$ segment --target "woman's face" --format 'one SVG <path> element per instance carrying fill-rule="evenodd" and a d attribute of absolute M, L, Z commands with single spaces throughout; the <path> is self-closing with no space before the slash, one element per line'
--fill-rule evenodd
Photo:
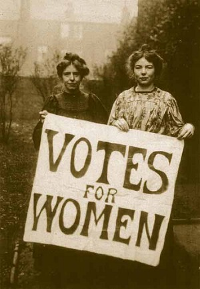
<path fill-rule="evenodd" d="M 62 80 L 64 84 L 65 88 L 65 91 L 69 93 L 74 93 L 78 91 L 82 78 L 79 72 L 76 67 L 72 64 L 68 65 L 63 71 L 62 76 Z"/>
<path fill-rule="evenodd" d="M 155 68 L 153 63 L 148 61 L 146 58 L 142 57 L 135 63 L 134 68 L 134 73 L 135 79 L 138 85 L 142 88 L 147 88 L 154 84 L 155 74 Z"/>

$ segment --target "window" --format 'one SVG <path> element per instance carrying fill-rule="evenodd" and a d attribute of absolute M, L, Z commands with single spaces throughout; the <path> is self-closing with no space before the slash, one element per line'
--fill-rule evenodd
<path fill-rule="evenodd" d="M 75 25 L 74 26 L 74 38 L 81 40 L 83 37 L 83 26 L 81 24 L 77 24 Z"/>
<path fill-rule="evenodd" d="M 38 49 L 38 53 L 37 58 L 38 62 L 42 62 L 44 59 L 48 51 L 48 47 L 46 46 L 39 46 Z"/>
<path fill-rule="evenodd" d="M 70 28 L 69 24 L 61 24 L 61 38 L 68 38 L 70 33 Z"/>
<path fill-rule="evenodd" d="M 4 45 L 11 44 L 12 39 L 10 38 L 12 37 L 6 36 L 0 36 L 0 45 Z"/>
<path fill-rule="evenodd" d="M 69 50 L 63 49 L 65 50 L 61 50 L 61 56 L 64 57 L 65 55 L 68 51 Z"/>
<path fill-rule="evenodd" d="M 108 49 L 106 49 L 104 53 L 105 59 L 107 61 L 109 56 L 111 56 L 112 52 L 112 50 Z"/>
<path fill-rule="evenodd" d="M 80 56 L 81 57 L 83 57 L 83 52 L 81 48 L 80 47 L 76 49 L 74 49 L 74 52 Z"/>

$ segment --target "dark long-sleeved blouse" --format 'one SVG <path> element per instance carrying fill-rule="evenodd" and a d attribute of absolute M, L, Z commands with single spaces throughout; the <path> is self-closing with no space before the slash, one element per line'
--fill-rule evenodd
<path fill-rule="evenodd" d="M 171 94 L 156 87 L 152 92 L 136 92 L 133 86 L 132 88 L 121 93 L 116 100 L 113 106 L 109 119 L 108 124 L 112 125 L 116 120 L 120 118 L 124 118 L 128 124 L 130 129 L 135 129 L 172 136 L 177 136 L 184 123 L 175 99 Z"/>
<path fill-rule="evenodd" d="M 46 110 L 50 113 L 56 114 L 62 116 L 79 119 L 93 122 L 106 124 L 108 116 L 106 110 L 101 102 L 97 96 L 93 94 L 80 91 L 74 95 L 63 92 L 56 95 L 50 96 L 45 103 L 42 110 Z M 42 122 L 39 121 L 36 126 L 33 133 L 33 137 L 34 145 L 37 150 L 39 149 L 42 127 Z"/>

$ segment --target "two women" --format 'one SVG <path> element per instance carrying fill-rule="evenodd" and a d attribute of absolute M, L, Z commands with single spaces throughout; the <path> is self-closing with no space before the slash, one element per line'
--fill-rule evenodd
<path fill-rule="evenodd" d="M 155 51 L 149 50 L 147 46 L 143 46 L 140 50 L 133 52 L 129 58 L 127 66 L 129 74 L 135 79 L 136 85 L 120 94 L 114 104 L 109 119 L 108 124 L 113 125 L 124 131 L 131 129 L 135 129 L 177 137 L 183 139 L 191 137 L 194 133 L 194 128 L 192 124 L 184 124 L 176 102 L 170 93 L 162 90 L 155 86 L 156 77 L 160 75 L 162 68 L 162 59 Z M 74 252 L 66 253 L 67 249 L 56 249 L 52 251 L 52 248 L 48 247 L 49 251 L 44 257 L 48 263 L 48 254 L 58 262 L 65 261 L 59 266 L 62 278 L 66 274 L 71 275 L 75 274 L 77 279 L 81 271 L 76 267 L 82 263 L 81 269 L 88 273 L 81 279 L 79 288 L 84 288 L 83 281 L 86 281 L 88 289 L 90 284 L 92 288 L 141 288 L 145 289 L 150 288 L 166 288 L 170 289 L 174 288 L 173 280 L 172 251 L 172 231 L 170 226 L 161 258 L 161 263 L 156 269 L 146 265 L 100 255 L 97 257 L 87 253 L 81 252 Z M 95 95 L 83 93 L 80 89 L 80 84 L 83 78 L 89 71 L 84 60 L 73 54 L 66 54 L 63 61 L 57 66 L 57 72 L 64 85 L 64 91 L 58 95 L 52 96 L 48 99 L 40 113 L 40 121 L 34 131 L 34 141 L 37 149 L 39 146 L 42 123 L 48 112 L 64 116 L 97 122 L 106 123 L 106 113 L 101 103 Z M 92 272 L 96 272 L 96 276 L 92 276 Z M 95 263 L 98 271 L 93 268 Z M 56 262 L 52 264 L 56 268 Z M 89 262 L 91 266 L 89 271 Z M 72 267 L 72 263 L 76 265 Z"/>

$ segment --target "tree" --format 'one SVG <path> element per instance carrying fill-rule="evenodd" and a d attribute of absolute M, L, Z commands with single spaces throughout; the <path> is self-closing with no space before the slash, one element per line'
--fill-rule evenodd
<path fill-rule="evenodd" d="M 13 102 L 13 94 L 16 88 L 17 82 L 19 78 L 19 72 L 25 60 L 26 54 L 26 49 L 21 48 L 14 48 L 11 46 L 1 46 L 0 49 L 0 96 L 1 108 L 0 112 L 1 130 L 1 138 L 3 142 L 8 142 L 10 134 L 12 122 Z"/>
<path fill-rule="evenodd" d="M 43 102 L 44 102 L 49 95 L 52 94 L 53 91 L 57 89 L 58 91 L 61 89 L 56 72 L 56 66 L 62 57 L 60 55 L 56 50 L 52 55 L 43 59 L 43 61 L 34 63 L 34 72 L 31 76 L 31 80 L 38 92 L 42 98 Z"/>
<path fill-rule="evenodd" d="M 127 76 L 126 71 L 126 61 L 128 57 L 133 50 L 137 48 L 136 34 L 137 24 L 134 18 L 127 27 L 126 26 L 122 34 L 120 39 L 118 41 L 118 47 L 116 51 L 108 58 L 108 62 L 104 65 L 95 68 L 95 75 L 101 82 L 104 88 L 99 90 L 101 92 L 96 94 L 102 94 L 102 97 L 105 101 L 107 107 L 110 108 L 117 95 L 123 90 L 130 86 L 130 81 Z"/>

